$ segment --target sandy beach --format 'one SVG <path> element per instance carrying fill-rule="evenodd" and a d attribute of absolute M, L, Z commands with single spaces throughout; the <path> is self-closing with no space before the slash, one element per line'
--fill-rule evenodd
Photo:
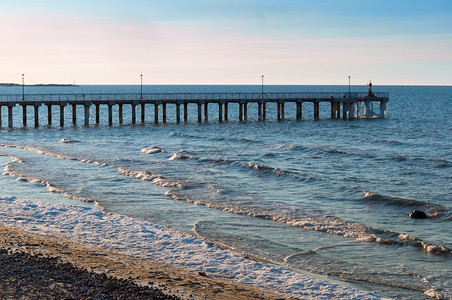
<path fill-rule="evenodd" d="M 273 292 L 260 290 L 247 285 L 238 284 L 228 280 L 188 271 L 184 269 L 155 261 L 139 259 L 109 251 L 100 247 L 89 246 L 60 238 L 24 232 L 15 228 L 0 226 L 0 259 L 3 268 L 0 298 L 5 299 L 32 299 L 41 297 L 52 298 L 64 298 L 119 299 L 126 297 L 130 299 L 148 298 L 157 299 L 283 299 L 285 298 Z M 24 270 L 18 267 L 14 260 L 20 260 L 25 263 L 29 274 L 21 274 Z M 99 291 L 105 292 L 105 286 L 108 286 L 107 294 L 103 294 Z M 55 276 L 64 272 L 64 278 Z M 6 273 L 6 269 L 18 271 Z M 58 272 L 50 272 L 53 267 Z M 84 279 L 89 276 L 89 280 Z"/>

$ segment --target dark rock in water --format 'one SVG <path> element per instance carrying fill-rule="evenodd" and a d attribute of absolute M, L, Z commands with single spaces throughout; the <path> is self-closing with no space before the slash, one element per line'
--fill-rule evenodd
<path fill-rule="evenodd" d="M 409 216 L 410 218 L 419 219 L 426 219 L 427 217 L 426 213 L 422 211 L 416 210 L 415 210 L 411 212 Z"/>

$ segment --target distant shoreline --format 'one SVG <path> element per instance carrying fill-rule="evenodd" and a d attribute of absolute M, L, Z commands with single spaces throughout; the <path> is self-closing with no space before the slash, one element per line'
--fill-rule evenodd
<path fill-rule="evenodd" d="M 28 85 L 27 84 L 23 86 L 29 86 L 46 87 L 78 87 L 78 85 L 72 84 L 36 84 Z M 22 84 L 12 83 L 0 83 L 0 87 L 9 87 L 22 86 Z"/>

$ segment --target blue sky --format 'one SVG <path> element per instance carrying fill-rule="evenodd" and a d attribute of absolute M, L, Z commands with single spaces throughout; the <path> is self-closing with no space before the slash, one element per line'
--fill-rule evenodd
<path fill-rule="evenodd" d="M 354 84 L 364 84 L 371 78 L 375 84 L 452 84 L 452 1 L 358 1 L 232 0 L 150 1 L 138 0 L 120 1 L 116 0 L 78 1 L 0 1 L 0 24 L 3 33 L 0 37 L 0 82 L 19 82 L 23 72 L 29 83 L 72 82 L 83 84 L 136 84 L 141 73 L 146 84 L 258 84 L 263 73 L 268 84 L 347 84 L 350 75 Z"/>

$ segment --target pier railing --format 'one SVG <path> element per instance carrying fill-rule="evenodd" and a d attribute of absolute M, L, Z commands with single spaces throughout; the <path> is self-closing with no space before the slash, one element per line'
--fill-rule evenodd
<path fill-rule="evenodd" d="M 0 101 L 13 102 L 21 101 L 24 99 L 27 101 L 93 101 L 138 100 L 153 100 L 170 101 L 179 100 L 194 101 L 218 100 L 237 101 L 241 100 L 254 102 L 260 100 L 271 101 L 286 100 L 284 101 L 299 100 L 304 101 L 315 100 L 324 100 L 345 98 L 362 99 L 368 97 L 368 92 L 362 92 L 289 92 L 281 93 L 277 92 L 275 93 L 142 93 L 104 93 L 82 94 L 0 94 Z M 384 100 L 389 98 L 389 94 L 385 92 L 375 92 L 373 96 L 376 99 L 380 99 Z"/>

